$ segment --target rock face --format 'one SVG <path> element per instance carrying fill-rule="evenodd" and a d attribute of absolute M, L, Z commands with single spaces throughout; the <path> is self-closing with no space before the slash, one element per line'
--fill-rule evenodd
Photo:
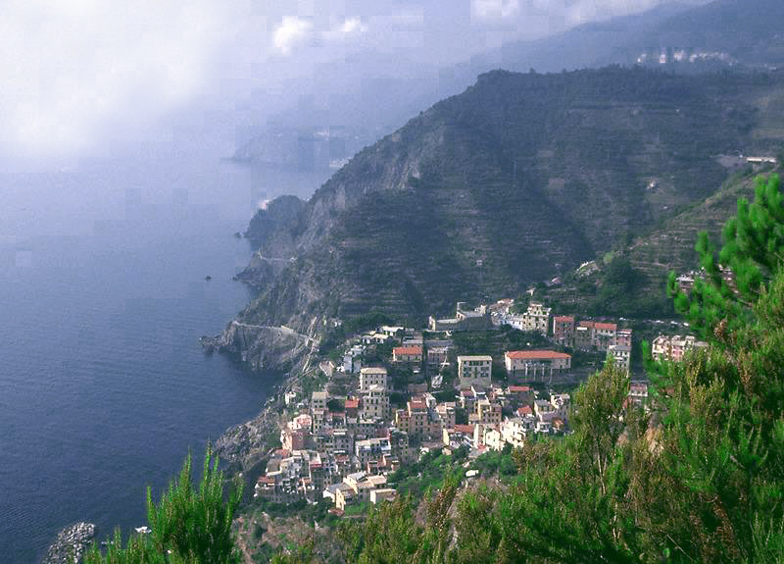
<path fill-rule="evenodd" d="M 57 538 L 48 550 L 42 564 L 69 564 L 80 563 L 85 552 L 94 539 L 96 532 L 96 528 L 93 523 L 80 522 L 69 526 L 64 529 L 58 534 Z"/>
<path fill-rule="evenodd" d="M 284 326 L 277 327 L 248 324 L 234 319 L 222 334 L 216 337 L 201 337 L 201 344 L 208 353 L 215 350 L 235 356 L 255 370 L 270 369 L 289 371 L 298 366 L 304 364 L 316 343 L 313 339 Z"/>

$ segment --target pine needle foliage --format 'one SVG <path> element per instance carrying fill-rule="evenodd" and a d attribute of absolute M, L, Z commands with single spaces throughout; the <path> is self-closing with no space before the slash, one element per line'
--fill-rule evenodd
<path fill-rule="evenodd" d="M 236 564 L 239 560 L 231 530 L 232 521 L 242 496 L 242 485 L 238 482 L 234 484 L 226 499 L 224 495 L 224 476 L 217 466 L 217 459 L 208 445 L 198 487 L 193 487 L 192 460 L 189 454 L 177 479 L 171 481 L 168 489 L 157 504 L 153 501 L 151 487 L 147 487 L 147 517 L 152 533 L 144 536 L 132 536 L 124 548 L 119 528 L 115 531 L 114 539 L 104 556 L 95 548 L 85 556 L 85 564 Z"/>

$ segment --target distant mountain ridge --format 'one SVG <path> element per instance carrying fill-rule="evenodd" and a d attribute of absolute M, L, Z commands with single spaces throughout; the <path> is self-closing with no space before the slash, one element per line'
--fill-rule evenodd
<path fill-rule="evenodd" d="M 420 320 L 425 314 L 447 312 L 456 301 L 520 295 L 530 284 L 556 276 L 609 249 L 621 238 L 630 238 L 712 194 L 729 174 L 716 155 L 741 151 L 770 151 L 781 145 L 782 133 L 770 115 L 778 115 L 783 80 L 780 73 L 723 73 L 692 77 L 647 70 L 614 67 L 545 75 L 496 71 L 482 75 L 468 91 L 443 101 L 356 156 L 306 202 L 294 199 L 276 200 L 255 216 L 247 235 L 259 244 L 259 251 L 242 277 L 260 289 L 260 296 L 239 316 L 243 323 L 259 325 L 285 324 L 303 332 L 316 333 L 328 317 L 344 318 L 374 309 Z"/>
<path fill-rule="evenodd" d="M 556 35 L 533 41 L 514 41 L 447 68 L 411 69 L 402 76 L 380 75 L 373 68 L 371 54 L 357 57 L 350 63 L 347 77 L 340 79 L 340 66 L 334 65 L 326 90 L 339 88 L 340 95 L 329 96 L 329 109 L 302 103 L 272 120 L 276 125 L 237 148 L 236 158 L 250 162 L 269 162 L 308 171 L 329 162 L 319 155 L 342 154 L 324 141 L 313 143 L 307 141 L 315 131 L 339 124 L 346 138 L 342 145 L 350 154 L 393 130 L 397 125 L 443 98 L 459 93 L 472 84 L 476 76 L 494 69 L 525 72 L 532 68 L 540 72 L 554 72 L 619 64 L 632 67 L 646 54 L 645 64 L 670 71 L 693 73 L 719 70 L 731 66 L 771 68 L 784 66 L 784 32 L 779 24 L 784 18 L 784 3 L 776 0 L 719 0 L 696 6 L 677 2 L 661 4 L 645 12 L 582 25 Z M 673 53 L 685 54 L 685 62 L 673 62 Z M 660 55 L 665 55 L 666 64 L 659 64 Z M 375 111 L 380 104 L 386 111 Z"/>

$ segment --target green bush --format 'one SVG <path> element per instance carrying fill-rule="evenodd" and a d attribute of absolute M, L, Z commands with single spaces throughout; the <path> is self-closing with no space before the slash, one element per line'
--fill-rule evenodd
<path fill-rule="evenodd" d="M 115 530 L 113 542 L 103 556 L 95 546 L 85 557 L 85 564 L 232 564 L 240 562 L 231 531 L 232 521 L 242 496 L 242 484 L 236 481 L 229 494 L 224 500 L 224 474 L 217 469 L 217 459 L 213 459 L 212 448 L 208 446 L 205 456 L 202 477 L 197 489 L 192 482 L 192 471 L 191 456 L 187 457 L 177 480 L 171 480 L 168 490 L 157 504 L 153 502 L 151 488 L 147 488 L 147 516 L 152 532 L 148 535 L 131 537 L 123 548 L 120 530 Z"/>

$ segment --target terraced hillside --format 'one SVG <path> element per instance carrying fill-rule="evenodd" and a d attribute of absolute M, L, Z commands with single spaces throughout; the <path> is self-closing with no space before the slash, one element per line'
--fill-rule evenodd
<path fill-rule="evenodd" d="M 259 251 L 244 277 L 260 288 L 260 295 L 240 316 L 247 323 L 268 324 L 286 323 L 300 330 L 317 331 L 323 318 L 349 316 L 374 309 L 413 318 L 449 311 L 457 300 L 476 300 L 485 296 L 518 295 L 532 283 L 549 279 L 644 233 L 712 195 L 729 174 L 716 155 L 777 151 L 782 137 L 770 116 L 776 113 L 782 78 L 774 73 L 721 74 L 687 77 L 639 69 L 608 68 L 547 75 L 494 72 L 484 75 L 464 93 L 441 102 L 396 132 L 359 153 L 304 204 L 271 205 L 256 217 L 248 235 L 259 243 Z M 640 246 L 638 261 L 654 263 Z"/>
<path fill-rule="evenodd" d="M 693 206 L 667 221 L 651 234 L 636 241 L 629 247 L 628 254 L 634 268 L 645 274 L 652 281 L 661 281 L 669 271 L 683 272 L 694 269 L 699 261 L 695 248 L 697 233 L 701 231 L 708 231 L 717 246 L 720 245 L 720 231 L 726 221 L 735 213 L 738 197 L 744 197 L 753 201 L 754 187 L 754 180 L 758 174 L 768 174 L 774 171 L 774 167 L 766 167 L 760 170 L 748 171 L 735 175 L 718 191 L 702 202 Z"/>

